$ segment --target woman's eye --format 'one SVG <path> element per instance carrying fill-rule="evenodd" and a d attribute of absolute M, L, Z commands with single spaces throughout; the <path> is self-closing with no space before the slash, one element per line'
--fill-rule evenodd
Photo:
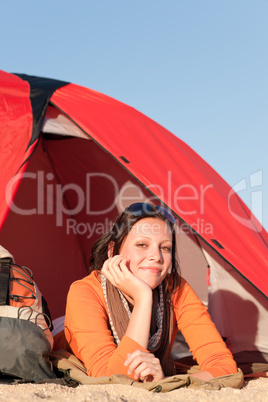
<path fill-rule="evenodd" d="M 171 252 L 172 249 L 171 248 L 167 246 L 163 246 L 162 249 L 163 251 L 167 252 Z"/>
<path fill-rule="evenodd" d="M 143 248 L 146 247 L 146 244 L 144 243 L 139 243 L 138 242 L 137 247 Z"/>

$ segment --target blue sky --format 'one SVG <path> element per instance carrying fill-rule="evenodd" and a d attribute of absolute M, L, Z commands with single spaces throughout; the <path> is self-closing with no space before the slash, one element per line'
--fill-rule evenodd
<path fill-rule="evenodd" d="M 231 185 L 239 190 L 239 194 L 268 230 L 268 112 L 268 0 L 93 0 L 47 0 L 42 2 L 37 0 L 0 0 L 0 68 L 6 71 L 23 73 L 65 80 L 100 91 L 132 106 L 158 122 L 183 140 L 202 156 Z"/>

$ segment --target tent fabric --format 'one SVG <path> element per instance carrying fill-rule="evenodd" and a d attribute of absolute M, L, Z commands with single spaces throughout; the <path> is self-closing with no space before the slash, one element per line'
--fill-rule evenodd
<path fill-rule="evenodd" d="M 33 118 L 32 137 L 29 143 L 29 146 L 33 144 L 39 136 L 44 116 L 50 99 L 55 90 L 63 86 L 68 84 L 67 82 L 39 77 L 31 76 L 24 74 L 15 74 L 19 77 L 27 82 L 30 86 L 30 98 Z"/>
<path fill-rule="evenodd" d="M 40 133 L 40 130 L 48 103 L 51 96 L 56 89 L 67 84 L 65 82 L 37 77 L 33 77 L 22 74 L 13 75 L 0 71 L 0 82 L 1 88 L 0 97 L 0 113 L 1 119 L 0 130 L 1 164 L 2 171 L 0 181 L 0 189 L 6 189 L 8 180 L 16 174 L 20 167 L 22 174 L 26 167 L 23 165 L 32 153 Z M 9 207 L 4 200 L 5 196 L 5 192 L 1 190 L 0 201 L 0 223 L 4 220 Z M 21 180 L 17 180 L 17 185 L 9 198 L 13 199 L 20 181 Z"/>
<path fill-rule="evenodd" d="M 252 286 L 236 271 L 227 263 L 221 261 L 218 255 L 212 256 L 206 245 L 203 245 L 203 251 L 210 266 L 210 283 L 208 297 L 208 310 L 212 319 L 223 338 L 228 340 L 228 345 L 236 358 L 236 362 L 240 364 L 244 363 L 245 352 L 254 353 L 254 362 L 268 362 L 268 321 L 267 317 L 268 307 L 268 299 L 263 297 L 261 293 L 252 291 Z"/>
<path fill-rule="evenodd" d="M 124 201 L 146 199 L 159 200 L 173 211 L 184 230 L 195 235 L 223 260 L 234 268 L 260 291 L 268 297 L 268 270 L 267 233 L 240 198 L 220 176 L 200 156 L 181 140 L 152 120 L 136 110 L 103 94 L 77 85 L 54 80 L 15 75 L 0 71 L 0 149 L 1 153 L 0 212 L 1 241 L 7 239 L 11 243 L 14 235 L 10 231 L 11 223 L 21 222 L 30 229 L 32 221 L 32 232 L 46 242 L 44 249 L 49 250 L 50 260 L 66 267 L 65 275 L 70 275 L 70 280 L 83 274 L 87 270 L 78 267 L 86 263 L 91 241 L 85 236 L 76 236 L 74 230 L 66 238 L 66 228 L 55 226 L 52 217 L 67 222 L 72 216 L 76 222 L 97 224 L 113 218 L 122 208 L 122 202 L 117 197 L 121 190 L 132 184 L 132 195 Z M 19 216 L 10 207 L 10 200 L 31 204 L 38 189 L 29 189 L 30 178 L 26 183 L 16 173 L 29 172 L 30 168 L 36 175 L 43 169 L 46 191 L 64 186 L 66 190 L 61 201 L 65 206 L 64 213 L 58 211 L 51 213 L 50 201 L 46 197 L 46 216 Z M 80 130 L 82 136 L 57 136 L 53 133 L 42 134 L 39 130 L 44 122 L 49 108 L 66 118 Z M 90 203 L 76 214 L 78 192 L 67 190 L 68 182 L 85 189 L 83 177 L 90 171 L 93 187 L 90 196 Z M 66 257 L 58 257 L 53 239 L 63 246 L 66 241 L 64 249 Z M 76 261 L 77 272 L 72 275 L 72 267 L 67 267 L 69 258 Z M 40 96 L 32 97 L 32 87 L 37 93 L 41 81 Z M 53 203 L 57 203 L 60 194 L 52 194 Z M 46 228 L 39 234 L 37 221 Z M 17 241 L 18 255 L 24 246 Z M 105 216 L 97 211 L 109 210 Z M 10 185 L 10 180 L 15 177 L 15 185 Z M 112 179 L 107 181 L 107 171 Z M 39 276 L 44 281 L 45 272 Z M 97 180 L 94 174 L 98 176 L 104 180 Z M 78 250 L 71 250 L 75 244 Z M 15 254 L 11 246 L 6 246 Z M 38 247 L 43 247 L 41 240 Z M 44 254 L 39 250 L 39 257 Z M 43 91 L 44 86 L 50 90 Z M 28 260 L 35 262 L 33 257 Z M 74 211 L 73 215 L 67 211 Z"/>

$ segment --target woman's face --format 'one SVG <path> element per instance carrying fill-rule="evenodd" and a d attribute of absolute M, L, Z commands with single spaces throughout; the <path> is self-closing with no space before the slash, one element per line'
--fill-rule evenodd
<path fill-rule="evenodd" d="M 120 254 L 125 256 L 128 260 L 128 267 L 133 274 L 148 284 L 153 289 L 157 287 L 163 280 L 167 274 L 172 262 L 172 233 L 167 223 L 161 219 L 148 217 L 141 220 L 134 224 L 128 235 L 126 237 L 123 242 L 120 250 Z"/>

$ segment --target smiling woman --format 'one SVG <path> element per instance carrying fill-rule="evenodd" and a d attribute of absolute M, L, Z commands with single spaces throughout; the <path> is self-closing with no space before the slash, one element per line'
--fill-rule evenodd
<path fill-rule="evenodd" d="M 88 375 L 95 377 L 122 374 L 143 382 L 159 380 L 167 376 L 174 375 L 182 366 L 172 359 L 171 351 L 178 328 L 185 338 L 201 371 L 193 376 L 206 379 L 237 372 L 237 368 L 230 352 L 226 347 L 210 318 L 205 307 L 188 284 L 179 274 L 179 268 L 176 258 L 175 220 L 169 210 L 143 203 L 136 203 L 129 206 L 115 222 L 112 228 L 95 243 L 90 256 L 90 268 L 94 271 L 85 278 L 72 284 L 68 295 L 65 326 L 65 335 L 70 349 L 85 365 Z"/>

